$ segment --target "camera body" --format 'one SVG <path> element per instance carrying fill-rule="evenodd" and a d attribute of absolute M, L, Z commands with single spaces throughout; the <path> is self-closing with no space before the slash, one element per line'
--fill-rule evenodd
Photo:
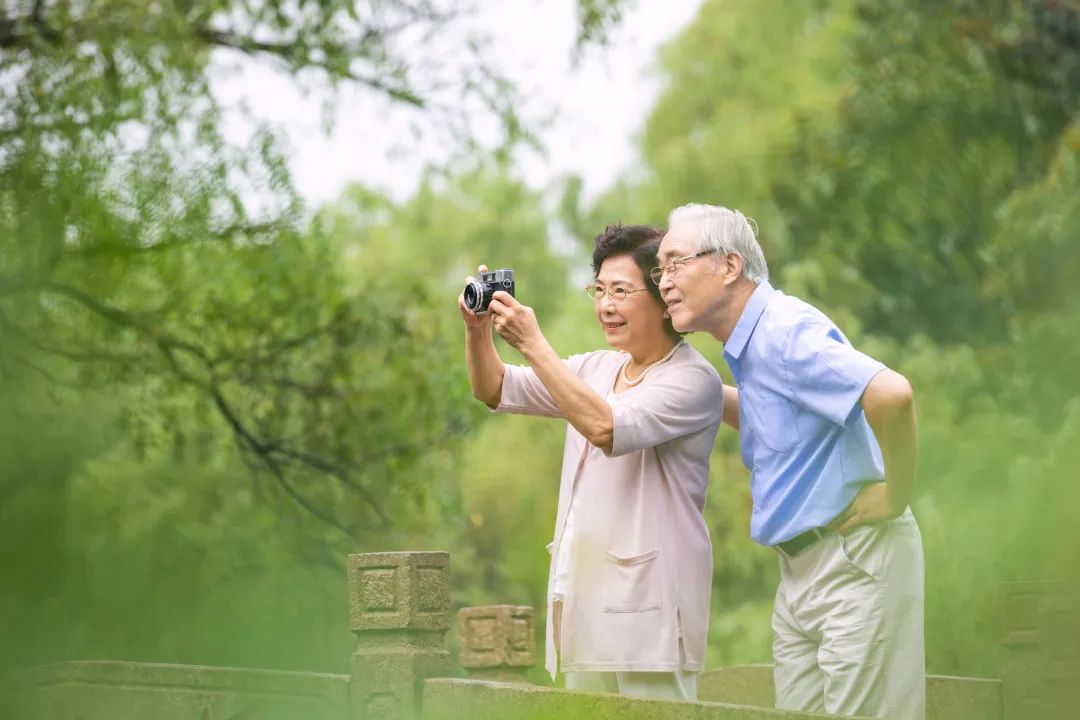
<path fill-rule="evenodd" d="M 509 268 L 502 268 L 497 270 L 479 273 L 476 279 L 465 287 L 463 295 L 466 307 L 478 315 L 486 314 L 494 292 L 503 290 L 513 296 L 515 295 L 514 272 Z"/>

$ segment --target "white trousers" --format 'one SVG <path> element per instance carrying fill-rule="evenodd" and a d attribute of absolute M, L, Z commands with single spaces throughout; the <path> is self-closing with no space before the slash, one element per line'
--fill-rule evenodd
<path fill-rule="evenodd" d="M 644 698 L 693 701 L 697 700 L 697 678 L 699 673 L 691 671 L 657 672 L 569 672 L 565 673 L 566 688 L 574 691 L 611 693 Z"/>
<path fill-rule="evenodd" d="M 925 720 L 924 591 L 922 542 L 917 523 L 909 510 L 896 519 L 881 524 L 857 528 L 845 537 L 830 533 L 791 559 L 780 552 L 780 579 L 772 619 L 776 707 L 780 709 L 904 720 Z"/>

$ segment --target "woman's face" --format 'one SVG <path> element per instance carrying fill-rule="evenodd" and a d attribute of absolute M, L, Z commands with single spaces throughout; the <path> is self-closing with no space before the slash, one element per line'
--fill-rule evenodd
<path fill-rule="evenodd" d="M 598 291 L 593 307 L 605 333 L 607 342 L 612 346 L 632 353 L 636 350 L 645 350 L 662 342 L 666 336 L 663 313 L 665 309 L 648 291 L 643 273 L 632 258 L 628 255 L 612 256 L 605 260 L 595 281 L 600 291 L 622 289 L 629 293 L 623 300 L 617 301 Z"/>

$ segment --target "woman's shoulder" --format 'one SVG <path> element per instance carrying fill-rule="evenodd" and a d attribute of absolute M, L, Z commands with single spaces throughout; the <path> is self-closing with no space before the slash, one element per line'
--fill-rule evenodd
<path fill-rule="evenodd" d="M 574 372 L 580 376 L 602 371 L 607 371 L 625 361 L 625 353 L 606 349 L 600 349 L 567 357 L 565 361 Z"/>
<path fill-rule="evenodd" d="M 684 342 L 672 357 L 665 374 L 670 373 L 680 375 L 690 382 L 700 383 L 710 390 L 722 391 L 722 379 L 713 364 L 709 361 L 694 347 Z"/>

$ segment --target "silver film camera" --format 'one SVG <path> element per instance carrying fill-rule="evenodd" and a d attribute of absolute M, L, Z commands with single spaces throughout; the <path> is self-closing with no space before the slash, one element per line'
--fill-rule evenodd
<path fill-rule="evenodd" d="M 494 271 L 480 273 L 474 281 L 466 285 L 463 296 L 466 307 L 478 315 L 486 314 L 494 292 L 503 290 L 513 296 L 515 295 L 514 272 L 509 268 L 502 268 Z"/>

